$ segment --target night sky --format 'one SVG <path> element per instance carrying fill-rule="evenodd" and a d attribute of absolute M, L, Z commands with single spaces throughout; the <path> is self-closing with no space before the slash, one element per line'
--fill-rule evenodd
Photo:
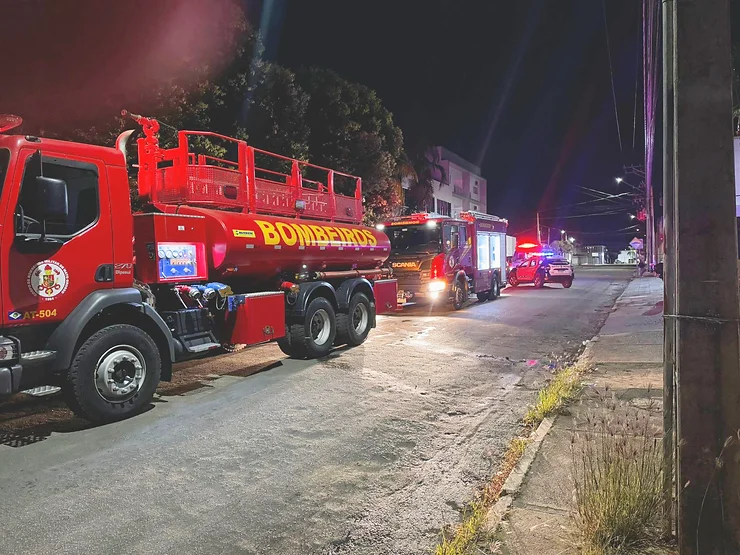
<path fill-rule="evenodd" d="M 127 0 L 123 2 L 96 0 L 0 0 L 0 12 L 5 17 L 0 43 L 3 52 L 12 52 L 3 62 L 3 84 L 0 88 L 0 112 L 14 112 L 50 125 L 88 125 L 103 122 L 142 91 L 149 90 L 164 79 L 188 77 L 194 59 L 216 68 L 229 60 L 233 39 L 217 32 L 231 16 L 232 1 L 247 9 L 251 24 L 265 35 L 267 58 L 294 69 L 304 66 L 324 66 L 376 90 L 403 130 L 409 144 L 440 144 L 481 166 L 489 185 L 488 211 L 509 219 L 511 232 L 533 233 L 535 212 L 541 211 L 544 225 L 566 230 L 580 242 L 622 248 L 633 234 L 617 231 L 632 225 L 626 206 L 624 213 L 594 218 L 572 217 L 602 209 L 595 204 L 571 206 L 591 199 L 582 187 L 616 193 L 625 191 L 614 182 L 625 166 L 644 163 L 640 53 L 642 0 L 319 0 Z M 616 125 L 604 18 L 606 10 L 622 147 Z M 735 37 L 740 38 L 740 2 L 733 0 Z M 656 194 L 660 187 L 660 142 L 656 157 Z M 628 182 L 639 183 L 637 176 L 627 176 Z"/>
<path fill-rule="evenodd" d="M 321 65 L 377 90 L 410 141 L 422 138 L 445 146 L 481 167 L 489 185 L 489 212 L 509 218 L 513 232 L 533 227 L 535 211 L 543 209 L 543 223 L 572 231 L 582 242 L 624 245 L 631 236 L 576 233 L 618 230 L 632 224 L 627 214 L 596 218 L 551 218 L 593 212 L 592 205 L 558 211 L 552 208 L 588 200 L 579 186 L 618 193 L 615 177 L 623 174 L 622 166 L 643 163 L 642 99 L 638 98 L 636 134 L 633 125 L 638 47 L 641 28 L 641 3 L 637 0 L 605 0 L 622 140 L 621 151 L 617 132 L 606 42 L 602 0 L 523 0 L 518 2 L 489 0 L 380 0 L 372 2 L 276 0 L 262 13 L 262 29 L 267 33 L 268 57 L 290 67 Z"/>

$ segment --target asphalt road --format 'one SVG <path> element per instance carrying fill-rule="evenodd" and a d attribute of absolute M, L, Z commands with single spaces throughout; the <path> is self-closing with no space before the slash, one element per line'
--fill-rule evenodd
<path fill-rule="evenodd" d="M 491 475 L 507 443 L 520 429 L 520 419 L 558 362 L 573 357 L 585 340 L 594 336 L 632 274 L 631 268 L 578 269 L 572 289 L 553 285 L 537 291 L 528 286 L 506 290 L 500 299 L 482 304 L 472 301 L 461 312 L 431 311 L 417 306 L 397 316 L 383 317 L 364 346 L 337 351 L 321 362 L 286 360 L 275 346 L 266 346 L 215 359 L 194 362 L 182 367 L 174 384 L 164 387 L 153 409 L 125 422 L 90 429 L 51 399 L 21 400 L 0 410 L 0 553 L 17 554 L 254 554 L 429 554 L 445 524 L 454 523 L 477 487 Z"/>

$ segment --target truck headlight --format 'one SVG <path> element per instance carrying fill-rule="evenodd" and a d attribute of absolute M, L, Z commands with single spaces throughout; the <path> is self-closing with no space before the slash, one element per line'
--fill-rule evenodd
<path fill-rule="evenodd" d="M 430 282 L 428 286 L 428 290 L 431 292 L 440 292 L 446 289 L 447 285 L 445 281 L 441 280 L 435 280 L 431 282 Z"/>
<path fill-rule="evenodd" d="M 17 360 L 19 356 L 17 344 L 12 340 L 8 338 L 4 337 L 0 337 L 0 362 L 13 361 Z"/>

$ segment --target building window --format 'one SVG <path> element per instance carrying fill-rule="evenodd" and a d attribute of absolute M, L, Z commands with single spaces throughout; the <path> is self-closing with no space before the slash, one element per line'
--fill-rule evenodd
<path fill-rule="evenodd" d="M 478 206 L 477 205 L 473 205 L 473 210 L 476 211 L 478 210 Z"/>
<path fill-rule="evenodd" d="M 437 199 L 437 213 L 446 216 L 451 216 L 451 203 L 443 200 Z"/>

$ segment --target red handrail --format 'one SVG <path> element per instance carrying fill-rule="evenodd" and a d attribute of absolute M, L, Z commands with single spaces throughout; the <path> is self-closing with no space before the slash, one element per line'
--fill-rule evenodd
<path fill-rule="evenodd" d="M 303 214 L 310 218 L 360 222 L 362 215 L 361 179 L 353 175 L 249 146 L 245 141 L 210 131 L 183 130 L 178 132 L 178 145 L 171 149 L 161 149 L 158 139 L 159 126 L 157 120 L 131 115 L 144 129 L 144 137 L 138 141 L 139 151 L 139 192 L 142 200 L 159 204 L 192 204 L 241 210 L 245 212 L 276 213 L 300 218 Z M 193 136 L 212 138 L 237 145 L 237 161 L 209 155 L 190 153 L 188 139 Z M 255 153 L 291 163 L 290 174 L 256 166 Z M 335 191 L 335 176 L 355 180 L 354 196 L 341 195 Z M 326 178 L 317 180 L 305 178 L 302 173 L 308 168 L 326 172 Z M 238 194 L 225 196 L 228 188 L 238 185 Z M 342 215 L 338 214 L 337 199 L 342 199 Z M 309 201 L 299 208 L 297 200 Z M 162 162 L 171 162 L 165 167 L 160 167 Z M 269 176 L 278 177 L 279 181 L 272 181 Z M 304 197 L 304 190 L 311 193 L 309 197 Z M 258 172 L 266 178 L 257 178 Z M 291 208 L 293 202 L 297 202 L 295 208 Z M 271 183 L 284 188 L 275 188 Z"/>

